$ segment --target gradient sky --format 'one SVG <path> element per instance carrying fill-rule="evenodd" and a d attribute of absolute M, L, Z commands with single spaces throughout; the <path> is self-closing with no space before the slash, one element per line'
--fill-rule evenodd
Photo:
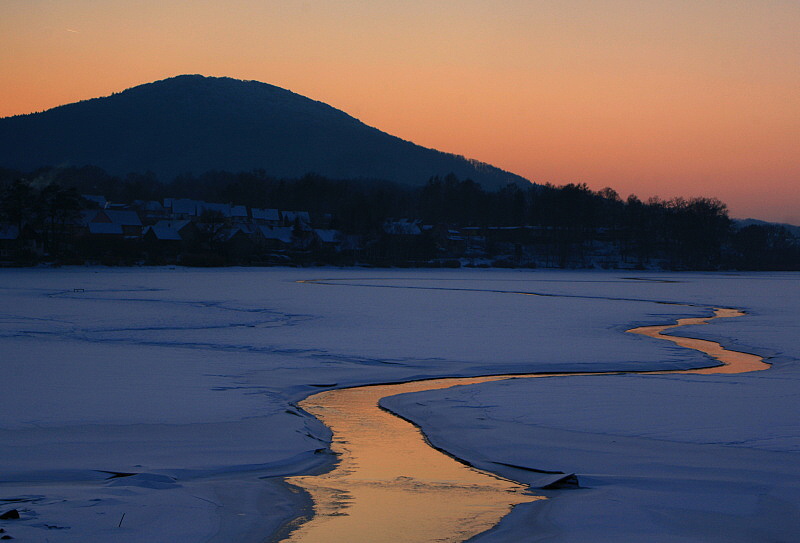
<path fill-rule="evenodd" d="M 107 95 L 142 83 L 186 73 L 251 79 L 267 82 L 328 103 L 380 129 L 422 145 L 479 159 L 543 183 L 585 182 L 594 190 L 610 185 L 623 196 L 715 196 L 728 203 L 733 216 L 800 223 L 800 2 L 796 0 L 399 0 L 226 0 L 0 0 L 0 116 L 28 113 L 87 98 Z"/>

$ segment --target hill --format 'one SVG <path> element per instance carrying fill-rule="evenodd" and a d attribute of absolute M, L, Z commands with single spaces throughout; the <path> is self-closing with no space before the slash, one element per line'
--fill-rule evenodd
<path fill-rule="evenodd" d="M 114 174 L 153 171 L 164 181 L 182 173 L 200 173 L 211 170 L 246 171 L 260 168 L 275 177 L 298 177 L 311 172 L 334 178 L 384 179 L 407 185 L 423 185 L 431 176 L 452 173 L 463 179 L 470 178 L 491 190 L 510 183 L 529 184 L 524 178 L 492 166 L 417 145 L 368 126 L 340 110 L 281 88 L 260 82 L 192 75 L 184 75 L 134 87 L 113 95 L 61 106 L 42 112 L 0 119 L 0 166 L 24 170 L 57 165 L 97 165 Z"/>
<path fill-rule="evenodd" d="M 745 219 L 734 219 L 734 224 L 737 229 L 742 229 L 748 226 L 777 227 L 781 227 L 800 240 L 800 226 L 791 224 L 770 222 L 751 218 Z"/>

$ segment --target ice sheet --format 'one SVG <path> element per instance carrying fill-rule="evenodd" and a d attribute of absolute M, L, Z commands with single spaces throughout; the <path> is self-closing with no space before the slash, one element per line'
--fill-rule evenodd
<path fill-rule="evenodd" d="M 771 355 L 782 372 L 740 385 L 750 401 L 768 404 L 773 415 L 784 402 L 768 395 L 790 385 L 797 351 L 797 275 L 645 274 L 645 282 L 623 273 L 495 270 L 222 269 L 66 268 L 0 271 L 0 354 L 4 375 L 0 383 L 0 498 L 37 497 L 14 505 L 24 514 L 20 521 L 0 521 L 18 540 L 39 541 L 45 532 L 50 541 L 118 540 L 259 541 L 304 505 L 303 498 L 284 491 L 275 477 L 321 469 L 332 460 L 324 451 L 330 435 L 323 426 L 294 407 L 296 401 L 324 387 L 407 380 L 416 378 L 518 372 L 689 368 L 710 363 L 703 356 L 622 332 L 630 326 L 661 323 L 679 316 L 709 315 L 712 304 L 742 307 L 752 312 L 748 318 L 697 328 L 696 334 Z M 691 439 L 703 433 L 681 425 L 691 407 L 674 408 L 675 424 L 641 430 L 613 400 L 621 395 L 642 403 L 652 395 L 636 378 L 621 377 L 602 382 L 626 384 L 609 388 L 606 408 L 619 438 L 632 440 L 634 453 L 641 441 L 697 446 Z M 451 400 L 442 400 L 442 412 L 427 412 L 418 422 L 432 430 L 440 419 L 463 429 L 466 438 L 495 428 L 505 452 L 531 449 L 527 420 L 504 420 L 512 389 L 485 389 L 498 413 L 491 423 L 468 418 L 484 408 L 462 407 L 457 418 Z M 687 393 L 720 442 L 741 438 L 736 426 L 713 426 L 719 413 L 739 413 L 741 400 L 727 384 L 704 390 L 700 381 L 660 378 L 664 394 Z M 785 415 L 776 419 L 762 416 L 763 425 L 745 436 L 759 454 L 787 454 L 796 437 Z M 576 402 L 544 409 L 550 431 L 591 437 L 585 450 L 592 451 L 598 437 L 583 430 L 599 423 L 595 414 L 574 417 Z M 559 398 L 583 398 L 588 380 L 551 381 Z M 591 474 L 577 453 L 562 457 L 570 470 Z M 538 394 L 519 393 L 514 408 L 523 415 Z M 548 520 L 558 532 L 558 504 L 569 500 L 551 500 Z M 780 462 L 763 477 L 787 478 Z M 140 476 L 110 479 L 107 472 L 136 473 Z M 570 448 L 553 444 L 557 455 Z M 295 282 L 321 279 L 331 284 Z M 656 302 L 698 304 L 683 307 Z M 565 519 L 575 513 L 565 505 Z"/>

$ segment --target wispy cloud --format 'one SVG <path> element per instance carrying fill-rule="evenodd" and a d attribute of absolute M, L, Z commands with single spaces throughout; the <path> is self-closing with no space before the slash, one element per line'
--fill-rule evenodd
<path fill-rule="evenodd" d="M 72 29 L 68 28 L 64 29 L 68 32 L 75 33 L 80 33 L 79 31 Z"/>

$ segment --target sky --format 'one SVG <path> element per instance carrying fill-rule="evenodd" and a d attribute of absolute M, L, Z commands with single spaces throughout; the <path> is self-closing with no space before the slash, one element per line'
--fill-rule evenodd
<path fill-rule="evenodd" d="M 263 81 L 332 105 L 384 131 L 419 144 L 487 162 L 540 183 L 586 183 L 594 190 L 612 186 L 622 197 L 717 197 L 728 204 L 732 216 L 800 223 L 800 0 L 267 0 L 0 0 L 0 116 L 29 113 L 84 99 L 108 95 L 136 85 L 187 73 Z"/>

